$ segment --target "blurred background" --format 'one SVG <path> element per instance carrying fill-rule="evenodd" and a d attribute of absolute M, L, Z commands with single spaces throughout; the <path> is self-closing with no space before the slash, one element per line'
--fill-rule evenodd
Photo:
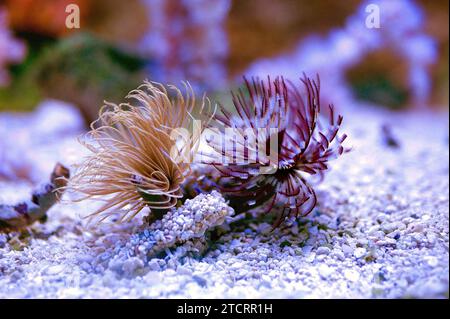
<path fill-rule="evenodd" d="M 71 103 L 79 109 L 86 123 L 93 121 L 103 100 L 119 103 L 126 93 L 145 79 L 174 83 L 184 80 L 190 81 L 198 91 L 219 94 L 238 84 L 241 75 L 283 75 L 288 78 L 296 79 L 304 72 L 310 75 L 319 73 L 322 79 L 324 99 L 332 101 L 339 107 L 361 101 L 392 109 L 419 108 L 448 108 L 448 24 L 448 1 L 420 1 L 394 0 L 364 1 L 248 0 L 242 1 L 220 0 L 0 0 L 0 111 L 31 111 L 43 100 L 50 98 Z M 370 28 L 366 26 L 368 4 L 377 4 L 380 9 L 380 28 Z M 68 28 L 66 6 L 76 3 L 80 14 L 80 28 Z"/>

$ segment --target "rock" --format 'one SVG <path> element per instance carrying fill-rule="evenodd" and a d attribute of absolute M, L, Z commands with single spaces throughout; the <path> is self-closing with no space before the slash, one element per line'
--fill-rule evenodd
<path fill-rule="evenodd" d="M 378 241 L 376 244 L 378 246 L 394 246 L 394 248 L 397 244 L 397 241 L 395 239 L 387 237 L 384 238 L 386 239 Z"/>
<path fill-rule="evenodd" d="M 327 256 L 328 255 L 317 255 L 315 259 L 317 262 L 323 262 Z"/>
<path fill-rule="evenodd" d="M 327 279 L 334 271 L 332 268 L 326 265 L 322 264 L 323 265 L 320 265 L 318 270 L 320 275 L 323 279 Z"/>
<path fill-rule="evenodd" d="M 360 276 L 360 275 L 357 271 L 350 269 L 346 269 L 344 272 L 344 277 L 348 280 L 352 282 L 357 282 L 359 280 Z"/>
<path fill-rule="evenodd" d="M 130 242 L 138 241 L 142 242 L 138 249 L 141 255 L 145 255 L 153 257 L 170 249 L 184 246 L 184 252 L 192 251 L 197 254 L 199 250 L 196 245 L 200 239 L 206 243 L 205 232 L 223 224 L 226 218 L 234 215 L 234 211 L 226 202 L 220 193 L 214 190 L 209 194 L 200 194 L 194 198 L 186 200 L 184 204 L 177 208 L 173 207 L 159 220 L 154 221 L 149 228 L 131 236 Z"/>
<path fill-rule="evenodd" d="M 80 287 L 86 287 L 90 286 L 93 282 L 93 277 L 91 276 L 85 276 L 87 277 L 83 277 L 80 281 Z"/>
<path fill-rule="evenodd" d="M 311 263 L 313 262 L 316 256 L 316 254 L 314 253 L 310 253 L 305 259 L 306 262 Z"/>
<path fill-rule="evenodd" d="M 387 234 L 392 232 L 398 229 L 399 228 L 399 224 L 396 222 L 392 222 L 394 223 L 382 224 L 381 226 L 382 230 Z"/>
<path fill-rule="evenodd" d="M 381 267 L 374 275 L 374 282 L 378 284 L 380 284 L 388 280 L 387 271 L 384 267 Z"/>
<path fill-rule="evenodd" d="M 51 266 L 46 269 L 45 274 L 50 275 L 55 275 L 61 273 L 64 269 L 65 267 L 62 265 L 54 265 L 56 266 Z"/>
<path fill-rule="evenodd" d="M 413 223 L 409 224 L 407 229 L 409 234 L 410 233 L 414 232 L 417 233 L 422 232 L 424 228 L 424 225 L 422 223 L 418 222 L 419 223 Z"/>
<path fill-rule="evenodd" d="M 362 248 L 356 248 L 353 253 L 354 256 L 359 259 L 360 258 L 365 256 L 367 252 L 366 249 Z"/>
<path fill-rule="evenodd" d="M 5 234 L 1 234 L 0 232 L 0 248 L 6 247 L 5 246 L 7 242 L 7 238 Z"/>
<path fill-rule="evenodd" d="M 317 235 L 319 231 L 318 232 L 318 227 L 316 226 L 312 226 L 314 227 L 309 228 L 309 231 L 311 235 Z"/>
<path fill-rule="evenodd" d="M 341 250 L 337 250 L 333 252 L 333 254 L 337 259 L 341 261 L 345 260 L 345 256 Z"/>
<path fill-rule="evenodd" d="M 156 259 L 151 259 L 148 263 L 148 268 L 152 271 L 158 271 L 160 270 L 160 266 L 158 260 Z"/>
<path fill-rule="evenodd" d="M 384 289 L 381 287 L 373 287 L 372 290 L 372 296 L 376 298 L 377 298 L 381 297 L 385 295 L 385 289 Z"/>
<path fill-rule="evenodd" d="M 144 266 L 144 262 L 140 259 L 137 257 L 131 257 L 123 262 L 123 264 L 122 268 L 125 274 L 129 276 L 136 275 L 138 271 L 142 269 Z"/>
<path fill-rule="evenodd" d="M 75 299 L 82 298 L 84 294 L 83 290 L 76 287 L 71 287 L 62 291 L 60 296 L 59 296 L 60 298 Z"/>
<path fill-rule="evenodd" d="M 316 254 L 319 255 L 328 255 L 330 252 L 331 251 L 330 248 L 322 246 L 320 247 L 316 250 Z"/>
<path fill-rule="evenodd" d="M 428 256 L 424 259 L 426 260 L 428 265 L 432 267 L 436 267 L 439 263 L 438 259 L 436 257 L 432 256 Z"/>
<path fill-rule="evenodd" d="M 109 261 L 108 266 L 109 269 L 114 271 L 120 273 L 123 271 L 123 265 L 124 261 L 118 258 L 113 258 Z"/>
<path fill-rule="evenodd" d="M 286 274 L 286 278 L 291 281 L 294 281 L 296 278 L 296 276 L 294 272 L 290 271 Z"/>
<path fill-rule="evenodd" d="M 398 209 L 397 207 L 391 204 L 391 205 L 386 206 L 385 211 L 385 213 L 390 214 L 395 213 Z"/>
<path fill-rule="evenodd" d="M 206 279 L 205 279 L 202 277 L 198 275 L 195 275 L 192 277 L 195 282 L 201 287 L 206 287 L 207 283 Z"/>
<path fill-rule="evenodd" d="M 349 246 L 344 244 L 341 246 L 343 253 L 347 256 L 352 255 L 353 253 L 353 249 Z"/>
<path fill-rule="evenodd" d="M 180 266 L 178 267 L 177 268 L 177 273 L 181 275 L 186 275 L 191 276 L 192 274 L 192 269 L 191 271 L 188 267 Z"/>
<path fill-rule="evenodd" d="M 377 233 L 379 229 L 379 227 L 380 226 L 376 225 L 374 226 L 373 226 L 369 229 L 367 233 L 370 235 L 375 235 L 376 231 Z"/>

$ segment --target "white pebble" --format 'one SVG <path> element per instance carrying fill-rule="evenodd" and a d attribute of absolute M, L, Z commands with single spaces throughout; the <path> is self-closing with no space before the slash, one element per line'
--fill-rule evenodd
<path fill-rule="evenodd" d="M 354 270 L 350 269 L 346 269 L 344 272 L 344 275 L 346 279 L 352 282 L 357 282 L 359 280 L 360 276 L 358 272 Z"/>
<path fill-rule="evenodd" d="M 320 247 L 316 250 L 316 254 L 319 255 L 327 255 L 329 254 L 331 250 L 327 247 L 322 246 Z"/>
<path fill-rule="evenodd" d="M 353 253 L 353 254 L 356 258 L 360 258 L 366 255 L 366 249 L 362 248 L 356 248 Z"/>
<path fill-rule="evenodd" d="M 321 277 L 324 279 L 328 278 L 334 271 L 332 268 L 324 264 L 323 264 L 321 265 L 320 265 L 318 270 Z"/>

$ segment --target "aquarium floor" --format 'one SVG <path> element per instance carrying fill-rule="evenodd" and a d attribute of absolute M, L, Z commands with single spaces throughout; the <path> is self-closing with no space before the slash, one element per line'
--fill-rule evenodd
<path fill-rule="evenodd" d="M 356 108 L 344 113 L 345 131 L 349 134 L 348 145 L 354 149 L 335 162 L 323 183 L 317 186 L 319 205 L 313 213 L 296 223 L 270 232 L 270 225 L 260 220 L 223 235 L 203 257 L 191 257 L 142 260 L 134 255 L 118 264 L 110 262 L 127 240 L 139 222 L 113 226 L 105 225 L 86 231 L 82 218 L 98 204 L 88 202 L 60 204 L 50 209 L 48 223 L 37 225 L 17 238 L 0 234 L 0 298 L 9 298 L 353 298 L 448 297 L 449 283 L 449 166 L 448 115 L 417 112 L 391 114 L 381 110 Z M 3 153 L 1 170 L 31 167 L 31 180 L 45 180 L 56 160 L 70 165 L 84 154 L 76 141 L 80 121 L 68 107 L 64 110 L 52 109 L 53 106 L 28 117 L 0 115 L 0 132 L 5 139 L 0 142 Z M 0 186 L 0 201 L 12 202 L 27 198 L 32 186 L 26 182 L 1 181 Z M 392 133 L 400 145 L 399 149 L 384 145 L 380 127 L 382 123 L 392 124 Z"/>

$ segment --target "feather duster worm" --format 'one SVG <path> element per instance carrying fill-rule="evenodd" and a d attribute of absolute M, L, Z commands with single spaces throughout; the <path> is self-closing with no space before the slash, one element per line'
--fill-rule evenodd
<path fill-rule="evenodd" d="M 268 77 L 267 82 L 254 77 L 250 82 L 244 76 L 246 93 L 242 89 L 232 94 L 235 111 L 230 111 L 220 104 L 220 112 L 215 115 L 210 127 L 218 128 L 222 135 L 222 142 L 209 142 L 216 154 L 233 158 L 225 165 L 220 160 L 213 163 L 221 175 L 220 179 L 221 191 L 230 199 L 230 203 L 239 213 L 258 207 L 268 212 L 276 206 L 280 208 L 280 213 L 273 227 L 279 226 L 285 218 L 309 215 L 317 203 L 316 193 L 306 178 L 306 174 L 322 176 L 324 171 L 328 168 L 328 161 L 348 151 L 341 145 L 347 136 L 338 134 L 343 118 L 335 115 L 333 104 L 329 106 L 325 121 L 319 118 L 321 113 L 319 93 L 320 89 L 320 79 L 312 80 L 304 76 L 301 80 L 304 90 L 280 77 L 272 81 Z M 232 137 L 223 132 L 226 127 L 237 129 Z M 256 154 L 253 161 L 249 160 L 252 152 Z M 250 135 L 241 133 L 250 131 L 256 132 Z M 271 146 L 275 138 L 275 147 Z"/>
<path fill-rule="evenodd" d="M 173 132 L 180 128 L 185 128 L 192 123 L 190 113 L 195 104 L 195 96 L 189 84 L 185 83 L 185 95 L 175 86 L 169 86 L 168 90 L 161 84 L 147 82 L 135 90 L 131 91 L 127 97 L 130 102 L 118 105 L 107 103 L 100 111 L 99 119 L 91 125 L 92 130 L 88 134 L 87 141 L 81 142 L 92 152 L 79 167 L 70 182 L 69 188 L 84 195 L 76 201 L 88 198 L 105 200 L 104 204 L 89 217 L 98 217 L 101 222 L 115 212 L 120 214 L 119 222 L 130 220 L 146 207 L 150 208 L 149 222 L 161 218 L 168 209 L 176 205 L 182 194 L 181 184 L 190 173 L 190 160 L 198 147 L 198 137 L 192 134 L 182 140 L 174 138 Z M 210 105 L 209 100 L 203 97 L 202 109 Z"/>

